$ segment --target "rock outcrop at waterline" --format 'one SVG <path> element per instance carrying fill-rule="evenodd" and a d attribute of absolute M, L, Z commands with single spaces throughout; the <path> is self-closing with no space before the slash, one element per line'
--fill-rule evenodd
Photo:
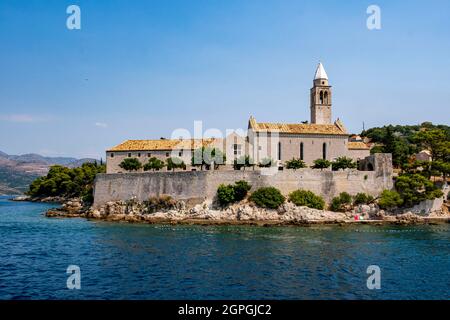
<path fill-rule="evenodd" d="M 291 224 L 295 225 L 318 224 L 376 223 L 393 223 L 398 224 L 425 223 L 435 221 L 445 221 L 450 219 L 449 214 L 437 213 L 424 217 L 410 213 L 394 214 L 380 210 L 376 204 L 356 206 L 353 210 L 345 212 L 336 212 L 314 209 L 306 207 L 299 207 L 289 202 L 285 203 L 276 210 L 256 207 L 253 203 L 245 201 L 223 208 L 218 207 L 209 201 L 190 207 L 183 201 L 174 201 L 169 198 L 164 200 L 141 202 L 134 200 L 109 202 L 97 209 L 86 208 L 80 199 L 73 199 L 63 204 L 61 208 L 48 210 L 47 217 L 82 217 L 110 221 L 119 221 L 137 223 L 157 223 L 161 222 L 174 223 L 225 224 Z"/>

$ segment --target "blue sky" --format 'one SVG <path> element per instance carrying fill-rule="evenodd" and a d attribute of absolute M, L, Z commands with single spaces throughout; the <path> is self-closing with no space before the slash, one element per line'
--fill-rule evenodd
<path fill-rule="evenodd" d="M 88 0 L 29 0 L 25 1 L 1 0 L 0 8 L 0 150 L 12 154 L 32 152 L 55 156 L 104 157 L 104 150 L 127 139 L 145 139 L 169 137 L 175 128 L 192 129 L 194 120 L 202 120 L 204 129 L 213 128 L 228 129 L 246 128 L 249 116 L 253 115 L 259 121 L 287 122 L 294 123 L 309 119 L 309 91 L 318 60 L 323 62 L 333 87 L 333 118 L 340 117 L 351 132 L 360 132 L 364 121 L 367 128 L 387 124 L 416 124 L 425 121 L 450 125 L 450 1 L 332 1 L 248 0 Z M 71 3 L 81 7 L 81 30 L 67 30 L 66 25 L 66 9 Z M 369 31 L 366 26 L 367 6 L 375 4 L 381 8 L 382 29 Z"/>

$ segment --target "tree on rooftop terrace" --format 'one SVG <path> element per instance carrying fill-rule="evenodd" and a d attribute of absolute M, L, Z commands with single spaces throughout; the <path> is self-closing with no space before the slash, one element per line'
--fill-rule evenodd
<path fill-rule="evenodd" d="M 214 169 L 218 169 L 220 165 L 225 165 L 226 161 L 226 157 L 224 153 L 220 149 L 216 148 L 207 147 L 203 146 L 204 147 L 194 150 L 193 155 L 191 161 L 192 166 L 201 167 L 202 171 L 204 166 L 208 171 L 213 163 L 214 165 Z"/>
<path fill-rule="evenodd" d="M 186 169 L 186 165 L 182 160 L 182 159 L 176 157 L 172 157 L 167 159 L 167 169 L 170 170 L 175 171 L 175 169 Z"/>
<path fill-rule="evenodd" d="M 165 166 L 164 160 L 163 162 L 162 160 L 155 158 L 157 157 L 153 157 L 149 159 L 149 160 L 144 166 L 144 171 L 150 171 L 150 170 L 154 171 L 158 171 L 164 168 Z"/>
<path fill-rule="evenodd" d="M 125 158 L 119 165 L 119 167 L 127 171 L 136 171 L 142 168 L 142 165 L 140 161 L 136 158 Z"/>

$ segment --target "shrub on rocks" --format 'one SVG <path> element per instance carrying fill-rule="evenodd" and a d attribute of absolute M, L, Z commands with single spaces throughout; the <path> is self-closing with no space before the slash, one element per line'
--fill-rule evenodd
<path fill-rule="evenodd" d="M 343 192 L 339 194 L 339 196 L 333 198 L 331 203 L 330 206 L 330 210 L 336 212 L 343 212 L 346 210 L 346 206 L 351 205 L 352 203 L 352 199 L 351 195 L 346 192 Z"/>
<path fill-rule="evenodd" d="M 323 210 L 325 206 L 325 202 L 322 197 L 318 196 L 312 192 L 311 191 L 303 190 L 297 190 L 289 194 L 289 201 L 293 203 L 298 206 L 305 206 L 311 208 L 322 210 Z"/>
<path fill-rule="evenodd" d="M 364 193 L 358 193 L 354 198 L 354 205 L 368 204 L 369 203 L 373 201 L 374 199 L 372 196 Z"/>
<path fill-rule="evenodd" d="M 227 185 L 221 184 L 218 188 L 217 192 L 217 196 L 219 203 L 223 206 L 227 205 L 234 202 L 235 201 L 234 194 L 234 187 L 231 185 Z"/>
<path fill-rule="evenodd" d="M 243 200 L 246 196 L 251 187 L 246 181 L 240 180 L 242 181 L 238 181 L 233 185 L 227 185 L 221 184 L 218 188 L 217 192 L 217 196 L 219 203 L 223 206 L 236 202 Z"/>
<path fill-rule="evenodd" d="M 285 202 L 285 198 L 277 188 L 271 187 L 264 187 L 257 190 L 250 196 L 250 200 L 255 203 L 259 207 L 273 209 L 277 208 Z"/>
<path fill-rule="evenodd" d="M 391 209 L 402 205 L 403 203 L 403 199 L 402 199 L 400 194 L 396 191 L 390 190 L 384 190 L 381 195 L 379 200 L 378 201 L 378 205 L 383 209 Z"/>
<path fill-rule="evenodd" d="M 242 180 L 241 181 L 237 181 L 234 186 L 234 199 L 235 201 L 239 201 L 243 200 L 246 196 L 248 192 L 251 188 L 251 184 L 250 186 L 246 181 Z"/>

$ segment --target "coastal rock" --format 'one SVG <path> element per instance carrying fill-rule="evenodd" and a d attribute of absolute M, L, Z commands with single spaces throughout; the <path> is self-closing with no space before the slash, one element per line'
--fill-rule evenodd
<path fill-rule="evenodd" d="M 18 196 L 13 198 L 12 201 L 18 201 L 16 202 L 27 201 L 31 201 L 31 197 L 30 196 L 22 195 L 23 196 Z"/>

